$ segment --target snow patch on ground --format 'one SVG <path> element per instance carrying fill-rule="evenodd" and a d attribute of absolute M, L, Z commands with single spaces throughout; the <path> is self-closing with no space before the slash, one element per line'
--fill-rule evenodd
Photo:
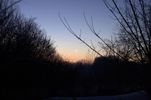
<path fill-rule="evenodd" d="M 141 92 L 136 92 L 128 94 L 121 95 L 111 96 L 99 96 L 85 97 L 79 97 L 73 98 L 75 97 L 71 98 L 73 97 L 53 97 L 45 100 L 149 100 L 146 93 L 143 91 L 139 91 Z"/>

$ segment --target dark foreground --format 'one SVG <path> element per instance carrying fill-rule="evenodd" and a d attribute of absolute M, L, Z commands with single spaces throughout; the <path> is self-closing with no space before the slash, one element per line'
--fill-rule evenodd
<path fill-rule="evenodd" d="M 109 100 L 115 98 L 115 100 L 120 97 L 125 98 L 129 98 L 126 100 L 130 100 L 133 98 L 132 100 L 147 100 L 144 92 L 135 92 L 137 91 L 144 90 L 144 83 L 145 85 L 143 68 L 141 65 L 134 63 L 128 63 L 124 62 L 100 59 L 99 61 L 95 60 L 92 65 L 83 64 L 55 63 L 50 63 L 32 60 L 32 61 L 17 62 L 7 63 L 1 64 L 0 70 L 1 84 L 1 91 L 3 100 L 11 100 L 9 99 L 18 100 L 44 100 L 48 98 L 57 97 L 79 97 L 78 100 L 82 99 L 85 100 L 99 100 L 97 99 L 105 100 Z M 128 94 L 130 93 L 134 93 L 129 95 L 122 95 L 124 94 Z M 146 85 L 145 89 L 149 89 Z M 138 97 L 140 99 L 134 99 Z M 60 100 L 63 98 L 58 98 Z M 57 98 L 52 98 L 55 99 L 57 100 Z"/>

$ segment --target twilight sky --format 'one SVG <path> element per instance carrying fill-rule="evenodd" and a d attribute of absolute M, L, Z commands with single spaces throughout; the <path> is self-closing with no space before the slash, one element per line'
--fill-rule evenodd
<path fill-rule="evenodd" d="M 85 22 L 83 15 L 84 12 L 89 22 L 92 15 L 94 23 L 94 24 L 96 31 L 101 32 L 100 36 L 104 38 L 108 38 L 111 37 L 111 33 L 115 32 L 116 28 L 116 26 L 115 28 L 116 23 L 110 12 L 107 9 L 103 3 L 102 0 L 24 0 L 18 5 L 21 7 L 19 7 L 23 15 L 30 18 L 32 17 L 37 19 L 34 19 L 47 34 L 47 36 L 51 38 L 54 42 L 54 44 L 59 54 L 63 56 L 65 58 L 71 61 L 77 61 L 82 59 L 86 59 L 88 52 L 88 48 L 78 40 L 71 34 L 67 30 L 61 22 L 58 16 L 59 12 L 61 16 L 66 17 L 73 30 L 79 35 L 80 31 L 83 33 L 81 36 L 85 41 L 89 42 L 94 41 L 94 45 L 95 44 L 97 39 L 91 33 Z"/>

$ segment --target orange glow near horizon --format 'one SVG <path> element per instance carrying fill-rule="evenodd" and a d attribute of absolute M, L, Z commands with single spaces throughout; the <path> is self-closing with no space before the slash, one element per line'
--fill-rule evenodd
<path fill-rule="evenodd" d="M 74 52 L 62 52 L 60 51 L 59 53 L 60 55 L 63 59 L 72 63 L 76 63 L 76 62 L 80 61 L 84 62 L 83 61 L 88 63 L 92 63 L 94 59 L 93 60 L 92 55 L 88 55 L 87 53 L 83 53 L 79 52 L 76 48 L 75 50 L 72 51 Z"/>
<path fill-rule="evenodd" d="M 70 42 L 68 42 L 68 46 L 67 46 L 63 44 L 55 49 L 57 49 L 57 51 L 62 58 L 67 61 L 74 62 L 75 62 L 86 59 L 87 49 L 82 47 L 80 49 L 77 45 L 79 44 L 74 43 L 76 44 L 70 44 Z"/>
<path fill-rule="evenodd" d="M 68 42 L 68 46 L 63 44 L 62 42 L 62 45 L 56 48 L 57 51 L 60 56 L 65 60 L 73 63 L 81 61 L 84 62 L 91 62 L 89 63 L 93 62 L 93 61 L 95 57 L 95 53 L 90 53 L 88 49 L 85 45 L 81 44 L 75 43 L 70 44 L 70 42 Z M 81 47 L 78 47 L 79 46 Z"/>
<path fill-rule="evenodd" d="M 64 54 L 66 53 L 60 55 L 64 58 L 62 59 L 64 59 L 71 62 L 76 62 L 81 60 L 86 59 L 85 56 L 84 56 L 80 54 Z"/>

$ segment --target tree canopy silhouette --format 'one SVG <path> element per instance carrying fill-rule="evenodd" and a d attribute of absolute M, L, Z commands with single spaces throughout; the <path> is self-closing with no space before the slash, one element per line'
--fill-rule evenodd
<path fill-rule="evenodd" d="M 12 60 L 26 60 L 33 59 L 33 58 L 37 59 L 54 60 L 55 57 L 57 57 L 56 54 L 55 47 L 54 49 L 53 43 L 46 35 L 44 31 L 41 29 L 40 28 L 34 20 L 34 18 L 29 18 L 31 19 L 26 18 L 21 14 L 17 11 L 17 7 L 16 4 L 21 1 L 19 1 L 5 0 L 0 0 L 0 57 L 1 61 L 6 60 L 6 61 L 11 59 Z"/>

